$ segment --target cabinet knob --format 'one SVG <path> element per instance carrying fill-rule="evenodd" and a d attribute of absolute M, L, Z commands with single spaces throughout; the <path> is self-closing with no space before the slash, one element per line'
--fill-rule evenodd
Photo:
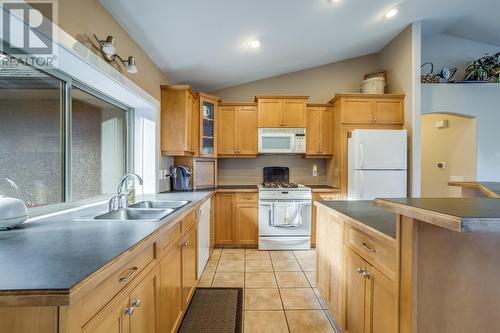
<path fill-rule="evenodd" d="M 370 273 L 369 273 L 365 271 L 364 273 L 363 271 L 363 276 L 368 279 L 370 279 L 371 276 Z"/>
<path fill-rule="evenodd" d="M 364 274 L 365 272 L 365 270 L 361 268 L 357 268 L 357 272 L 360 274 Z"/>
<path fill-rule="evenodd" d="M 136 307 L 137 308 L 141 306 L 141 300 L 139 299 L 135 299 L 134 301 L 133 299 L 131 303 L 132 307 Z"/>
<path fill-rule="evenodd" d="M 124 313 L 127 315 L 131 316 L 134 312 L 135 311 L 135 307 L 131 306 L 133 307 L 128 307 L 124 309 Z"/>

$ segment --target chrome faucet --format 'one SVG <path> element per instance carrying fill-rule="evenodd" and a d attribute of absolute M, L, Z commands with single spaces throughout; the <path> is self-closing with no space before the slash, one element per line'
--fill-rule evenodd
<path fill-rule="evenodd" d="M 130 204 L 128 200 L 128 197 L 125 186 L 126 181 L 131 177 L 137 178 L 139 185 L 143 185 L 143 179 L 138 175 L 134 173 L 130 173 L 122 177 L 117 189 L 117 194 L 110 199 L 109 204 L 109 211 L 112 211 L 120 209 L 129 207 Z"/>

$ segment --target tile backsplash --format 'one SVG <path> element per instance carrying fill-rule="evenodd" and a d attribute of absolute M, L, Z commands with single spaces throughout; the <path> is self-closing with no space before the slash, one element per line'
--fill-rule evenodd
<path fill-rule="evenodd" d="M 263 168 L 267 166 L 284 166 L 290 168 L 290 182 L 312 185 L 317 185 L 326 184 L 326 159 L 306 159 L 300 156 L 265 155 L 252 159 L 218 159 L 218 185 L 252 185 L 262 183 L 263 173 Z M 317 169 L 317 176 L 313 176 L 313 171 L 315 164 Z"/>

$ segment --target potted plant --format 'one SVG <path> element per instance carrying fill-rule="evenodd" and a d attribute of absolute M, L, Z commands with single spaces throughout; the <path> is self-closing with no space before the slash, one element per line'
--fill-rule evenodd
<path fill-rule="evenodd" d="M 493 55 L 487 55 L 479 59 L 473 61 L 467 66 L 465 80 L 468 81 L 476 81 L 500 83 L 500 52 Z"/>

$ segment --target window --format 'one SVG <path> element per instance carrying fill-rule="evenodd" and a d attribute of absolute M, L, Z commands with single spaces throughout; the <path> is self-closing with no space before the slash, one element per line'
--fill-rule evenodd
<path fill-rule="evenodd" d="M 29 207 L 36 207 L 95 198 L 104 195 L 114 193 L 121 178 L 127 171 L 127 108 L 57 72 L 47 73 L 31 67 L 8 61 L 9 57 L 0 53 L 0 133 L 0 194 L 16 197 L 24 200 Z"/>
<path fill-rule="evenodd" d="M 104 194 L 114 193 L 121 178 L 125 173 L 125 144 L 126 112 L 118 107 L 77 88 L 72 89 L 72 146 L 71 150 L 72 200 L 79 200 Z"/>
<path fill-rule="evenodd" d="M 56 78 L 30 67 L 24 66 L 7 66 L 5 62 L 0 68 L 0 194 L 16 197 L 24 200 L 29 207 L 58 203 L 64 201 L 63 170 L 62 129 L 62 119 L 61 96 L 64 82 Z"/>

